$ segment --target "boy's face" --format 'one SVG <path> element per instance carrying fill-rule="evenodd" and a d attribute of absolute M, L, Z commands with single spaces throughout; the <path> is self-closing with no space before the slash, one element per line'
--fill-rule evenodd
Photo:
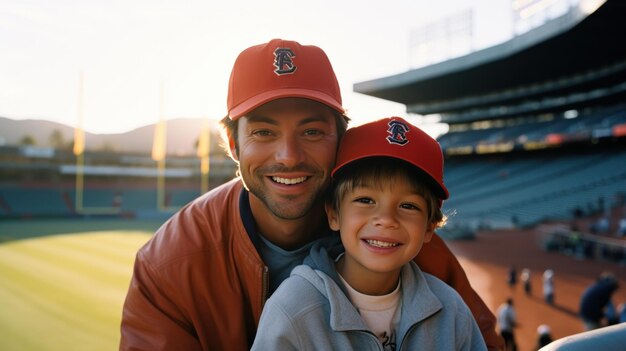
<path fill-rule="evenodd" d="M 413 189 L 406 177 L 397 175 L 380 186 L 363 186 L 347 191 L 339 203 L 338 212 L 327 206 L 328 219 L 332 229 L 340 231 L 341 239 L 345 248 L 344 269 L 362 276 L 374 273 L 390 273 L 399 275 L 400 268 L 418 254 L 424 242 L 430 241 L 436 225 L 428 222 L 428 209 L 426 200 Z"/>

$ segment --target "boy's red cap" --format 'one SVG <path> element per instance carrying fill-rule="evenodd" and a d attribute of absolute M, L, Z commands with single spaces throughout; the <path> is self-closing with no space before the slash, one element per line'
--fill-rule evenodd
<path fill-rule="evenodd" d="M 326 54 L 319 47 L 301 45 L 297 42 L 278 39 L 274 39 L 267 43 L 250 47 L 242 52 L 235 61 L 230 78 L 227 102 L 228 114 L 231 120 L 235 120 L 257 107 L 267 102 L 280 98 L 295 97 L 311 99 L 325 104 L 343 114 L 342 100 L 339 86 L 334 71 Z"/>
<path fill-rule="evenodd" d="M 353 162 L 372 157 L 388 157 L 402 160 L 416 167 L 432 181 L 431 188 L 440 199 L 444 200 L 449 197 L 449 193 L 443 182 L 443 154 L 439 143 L 422 130 L 399 117 L 390 117 L 348 129 L 345 134 L 340 144 L 335 167 L 331 175 L 335 176 L 337 172 Z"/>

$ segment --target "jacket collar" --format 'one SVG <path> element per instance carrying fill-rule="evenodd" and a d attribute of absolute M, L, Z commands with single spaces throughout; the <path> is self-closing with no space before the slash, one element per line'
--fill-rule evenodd
<path fill-rule="evenodd" d="M 318 244 L 312 248 L 310 256 L 304 262 L 311 267 L 297 267 L 292 274 L 304 276 L 308 280 L 328 299 L 330 306 L 330 324 L 334 331 L 361 330 L 368 330 L 357 310 L 349 300 L 334 265 L 334 259 L 344 248 L 339 244 L 328 249 Z M 401 276 L 402 282 L 402 314 L 401 323 L 398 328 L 398 340 L 402 340 L 402 338 L 412 326 L 432 316 L 443 308 L 443 304 L 430 288 L 424 274 L 412 260 L 402 268 Z"/>

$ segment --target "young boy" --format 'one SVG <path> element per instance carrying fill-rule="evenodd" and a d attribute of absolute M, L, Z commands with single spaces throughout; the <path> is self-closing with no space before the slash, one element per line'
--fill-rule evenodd
<path fill-rule="evenodd" d="M 442 201 L 448 198 L 448 192 L 443 183 L 443 158 L 440 146 L 433 138 L 401 118 L 391 117 L 348 129 L 339 147 L 336 166 L 332 173 L 332 197 L 326 206 L 330 227 L 339 232 L 343 246 L 328 249 L 315 245 L 303 265 L 296 267 L 265 304 L 252 350 L 413 350 L 487 350 L 480 331 L 469 309 L 453 289 L 433 276 L 422 272 L 413 260 L 424 244 L 429 241 L 435 229 L 446 221 L 441 210 Z"/>

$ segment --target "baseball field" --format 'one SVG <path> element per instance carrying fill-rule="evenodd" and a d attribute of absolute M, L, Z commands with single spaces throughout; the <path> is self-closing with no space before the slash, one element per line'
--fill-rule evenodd
<path fill-rule="evenodd" d="M 34 350 L 42 351 L 65 350 L 114 350 L 118 348 L 121 310 L 132 272 L 132 266 L 137 249 L 146 242 L 160 223 L 155 221 L 144 222 L 111 220 L 73 220 L 25 221 L 0 221 L 0 350 L 9 351 Z"/>
<path fill-rule="evenodd" d="M 0 351 L 103 350 L 118 350 L 121 310 L 131 275 L 134 256 L 138 248 L 146 242 L 163 221 L 109 220 L 76 220 L 0 221 Z M 583 291 L 602 271 L 611 270 L 620 279 L 620 288 L 614 295 L 614 302 L 618 304 L 626 302 L 626 266 L 600 261 L 583 260 L 579 258 L 543 251 L 540 244 L 542 234 L 535 230 L 479 233 L 476 240 L 449 242 L 450 248 L 459 258 L 473 286 L 493 312 L 508 297 L 514 298 L 519 320 L 516 336 L 520 351 L 535 351 L 536 329 L 541 324 L 549 324 L 556 339 L 582 332 L 582 325 L 577 315 L 579 299 Z M 511 265 L 532 270 L 532 294 L 525 294 L 521 286 L 511 288 L 505 283 L 506 272 Z M 541 274 L 547 267 L 555 270 L 556 303 L 553 307 L 545 304 L 541 294 Z"/>

